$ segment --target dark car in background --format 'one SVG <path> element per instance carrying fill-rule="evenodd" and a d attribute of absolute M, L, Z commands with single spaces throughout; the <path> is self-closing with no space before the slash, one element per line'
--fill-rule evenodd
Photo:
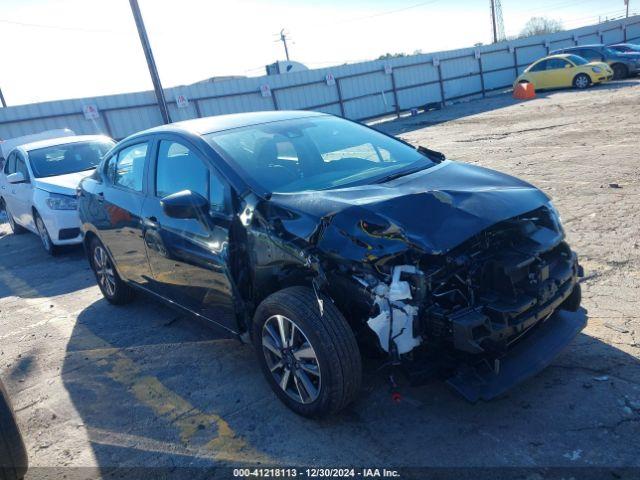
<path fill-rule="evenodd" d="M 8 395 L 1 381 L 0 382 L 0 480 L 19 480 L 24 477 L 27 471 L 28 463 L 26 450 L 13 411 Z"/>
<path fill-rule="evenodd" d="M 115 146 L 92 175 L 81 182 L 78 201 L 86 252 L 104 297 L 114 305 L 131 301 L 136 290 L 146 292 L 255 346 L 259 363 L 270 385 L 282 401 L 299 415 L 316 416 L 338 411 L 355 399 L 361 384 L 361 349 L 384 356 L 387 368 L 404 371 L 417 384 L 432 372 L 445 373 L 450 385 L 469 400 L 490 399 L 545 367 L 586 325 L 585 315 L 571 314 L 580 308 L 579 265 L 576 255 L 565 242 L 559 215 L 545 194 L 528 183 L 495 171 L 445 159 L 441 153 L 410 145 L 362 125 L 330 115 L 311 112 L 258 112 L 204 118 L 158 127 L 132 135 Z"/>
<path fill-rule="evenodd" d="M 640 45 L 628 43 L 622 43 L 618 44 L 610 45 L 608 47 L 612 49 L 613 50 L 623 53 L 635 53 L 640 54 Z"/>
<path fill-rule="evenodd" d="M 603 44 L 596 44 L 592 45 L 583 45 L 555 50 L 550 54 L 570 53 L 584 58 L 589 61 L 601 61 L 609 64 L 614 73 L 614 79 L 620 79 L 627 78 L 628 76 L 637 74 L 640 70 L 640 52 L 637 54 L 619 52 Z"/>

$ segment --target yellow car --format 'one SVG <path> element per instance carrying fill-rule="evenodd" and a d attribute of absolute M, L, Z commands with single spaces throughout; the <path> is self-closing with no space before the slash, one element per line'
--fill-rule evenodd
<path fill-rule="evenodd" d="M 520 83 L 532 83 L 536 90 L 543 89 L 570 87 L 581 89 L 587 88 L 591 85 L 607 81 L 613 79 L 613 72 L 608 64 L 596 61 L 590 62 L 579 56 L 572 54 L 558 54 L 545 57 L 531 64 L 514 82 L 514 87 Z"/>

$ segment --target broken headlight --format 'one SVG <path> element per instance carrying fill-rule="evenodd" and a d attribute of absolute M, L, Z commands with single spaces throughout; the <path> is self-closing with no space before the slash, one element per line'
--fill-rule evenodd
<path fill-rule="evenodd" d="M 550 201 L 545 205 L 549 213 L 549 217 L 556 231 L 565 234 L 562 226 L 562 220 L 559 213 L 551 201 Z"/>

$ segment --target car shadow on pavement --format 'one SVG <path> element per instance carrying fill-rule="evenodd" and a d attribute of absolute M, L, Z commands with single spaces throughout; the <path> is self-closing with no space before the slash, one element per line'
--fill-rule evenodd
<path fill-rule="evenodd" d="M 39 237 L 31 233 L 16 235 L 10 233 L 7 225 L 0 225 L 0 298 L 12 295 L 22 298 L 36 298 L 62 295 L 86 288 L 95 284 L 95 278 L 90 268 L 81 245 L 66 246 L 55 256 L 50 256 L 44 251 Z"/>
<path fill-rule="evenodd" d="M 470 405 L 437 380 L 418 388 L 401 387 L 404 400 L 394 404 L 384 374 L 375 371 L 373 362 L 365 362 L 365 380 L 358 400 L 339 415 L 321 420 L 307 420 L 290 412 L 271 392 L 258 367 L 252 349 L 150 300 L 141 298 L 129 306 L 115 307 L 100 299 L 80 313 L 68 344 L 62 372 L 63 383 L 86 432 L 99 468 L 106 474 L 116 467 L 199 467 L 232 465 L 329 466 L 468 466 L 639 465 L 635 442 L 622 440 L 637 429 L 640 419 L 640 367 L 637 358 L 586 334 L 579 334 L 570 347 L 544 371 L 494 401 Z"/>

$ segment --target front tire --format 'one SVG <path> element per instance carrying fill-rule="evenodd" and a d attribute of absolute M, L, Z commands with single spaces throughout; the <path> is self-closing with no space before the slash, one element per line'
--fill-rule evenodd
<path fill-rule="evenodd" d="M 625 65 L 621 64 L 615 64 L 611 67 L 613 71 L 613 79 L 615 80 L 624 79 L 628 77 L 629 75 L 628 69 Z"/>
<path fill-rule="evenodd" d="M 591 83 L 591 79 L 590 78 L 587 74 L 581 73 L 574 78 L 573 83 L 574 87 L 578 89 L 585 89 L 589 87 Z"/>
<path fill-rule="evenodd" d="M 47 230 L 43 220 L 40 215 L 36 212 L 34 212 L 34 219 L 38 233 L 40 237 L 44 250 L 50 255 L 55 256 L 59 252 L 59 248 L 55 245 L 53 243 Z"/>
<path fill-rule="evenodd" d="M 327 297 L 321 296 L 324 311 L 321 316 L 317 298 L 311 289 L 304 287 L 291 287 L 272 294 L 261 303 L 255 313 L 252 328 L 252 338 L 259 362 L 269 384 L 281 401 L 297 414 L 307 417 L 319 417 L 338 412 L 354 400 L 359 391 L 362 379 L 361 357 L 352 329 L 333 303 Z"/>
<path fill-rule="evenodd" d="M 114 267 L 113 262 L 105 247 L 98 238 L 93 238 L 90 244 L 89 256 L 89 260 L 100 290 L 107 301 L 116 305 L 120 305 L 128 303 L 132 301 L 135 295 L 133 288 L 124 282 L 120 277 Z"/>

